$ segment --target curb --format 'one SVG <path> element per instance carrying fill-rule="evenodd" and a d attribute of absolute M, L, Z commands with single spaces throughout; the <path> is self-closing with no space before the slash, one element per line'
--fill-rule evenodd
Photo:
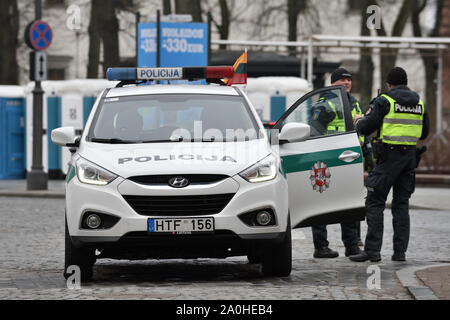
<path fill-rule="evenodd" d="M 450 264 L 435 264 L 431 265 L 416 267 L 410 267 L 402 269 L 396 272 L 396 275 L 399 280 L 404 288 L 406 288 L 411 295 L 415 300 L 439 300 L 437 296 L 433 292 L 430 288 L 424 285 L 421 280 L 418 279 L 415 274 L 418 271 L 435 267 L 450 266 Z"/>
<path fill-rule="evenodd" d="M 37 198 L 65 198 L 65 192 L 51 191 L 26 191 L 6 190 L 0 190 L 0 197 L 16 197 Z"/>

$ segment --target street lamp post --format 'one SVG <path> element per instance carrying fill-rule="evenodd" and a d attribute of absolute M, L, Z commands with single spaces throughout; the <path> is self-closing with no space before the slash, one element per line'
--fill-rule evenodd
<path fill-rule="evenodd" d="M 32 164 L 31 171 L 27 173 L 27 190 L 48 190 L 48 174 L 43 170 L 42 161 L 42 140 L 43 132 L 42 128 L 43 124 L 43 92 L 41 85 L 41 81 L 35 81 L 35 87 L 33 91 L 33 139 L 32 137 L 33 145 Z M 41 0 L 35 0 L 35 20 L 41 20 L 42 16 L 42 4 Z"/>

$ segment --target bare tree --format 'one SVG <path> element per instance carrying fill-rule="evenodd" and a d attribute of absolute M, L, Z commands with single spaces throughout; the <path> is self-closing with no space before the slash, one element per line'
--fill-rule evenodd
<path fill-rule="evenodd" d="M 217 0 L 217 4 L 219 5 L 220 11 L 220 21 L 219 23 L 218 19 L 211 15 L 211 21 L 216 27 L 219 33 L 220 39 L 223 40 L 228 40 L 230 31 L 230 27 L 232 19 L 232 16 L 230 8 L 228 4 L 227 0 Z M 227 45 L 221 45 L 220 44 L 219 49 L 223 50 L 227 50 Z"/>
<path fill-rule="evenodd" d="M 359 84 L 358 89 L 360 96 L 360 100 L 361 106 L 365 109 L 366 106 L 368 106 L 372 96 L 373 79 L 373 75 L 374 65 L 372 58 L 372 49 L 368 48 L 361 48 L 360 51 L 359 69 L 358 73 L 359 77 Z M 368 15 L 366 11 L 367 5 L 368 0 L 361 0 L 361 9 L 360 7 L 361 19 L 360 32 L 361 36 L 370 36 L 370 31 L 367 27 L 366 20 L 367 22 Z"/>
<path fill-rule="evenodd" d="M 303 11 L 305 11 L 307 7 L 307 0 L 287 0 L 287 4 L 288 26 L 288 41 L 297 41 L 297 26 L 299 14 Z M 290 55 L 296 55 L 296 47 L 290 47 L 288 48 Z"/>
<path fill-rule="evenodd" d="M 287 6 L 287 2 L 273 1 L 263 1 L 258 3 L 258 5 L 255 10 L 256 14 L 255 13 L 256 18 L 251 21 L 253 26 L 253 31 L 250 36 L 252 38 L 265 40 L 274 39 L 278 39 L 281 37 L 285 38 L 286 34 L 283 30 L 279 28 L 280 21 L 286 18 Z"/>
<path fill-rule="evenodd" d="M 216 24 L 217 27 L 219 31 L 220 37 L 220 39 L 224 39 L 222 40 L 228 39 L 230 30 L 231 18 L 231 13 L 228 4 L 226 0 L 219 0 L 220 9 L 221 15 L 221 24 Z M 226 45 L 222 45 L 221 44 L 220 49 L 226 49 Z"/>
<path fill-rule="evenodd" d="M 172 13 L 171 2 L 170 0 L 162 0 L 163 10 L 163 15 L 168 15 Z"/>
<path fill-rule="evenodd" d="M 425 71 L 425 77 L 426 83 L 425 88 L 425 98 L 426 106 L 430 119 L 431 128 L 436 129 L 436 98 L 437 85 L 435 81 L 437 74 L 437 59 L 433 50 L 420 49 L 419 51 L 422 59 Z M 422 37 L 424 34 L 420 25 L 420 16 L 427 4 L 427 0 L 412 0 L 412 24 L 413 32 L 415 37 Z M 436 0 L 436 6 L 435 19 L 433 29 L 427 34 L 424 36 L 431 37 L 435 37 L 439 36 L 439 28 L 442 16 L 443 0 Z"/>
<path fill-rule="evenodd" d="M 2 66 L 0 74 L 0 84 L 5 84 L 14 85 L 18 84 L 18 65 L 16 55 L 16 50 L 18 46 L 19 15 L 17 0 L 2 0 L 0 3 L 0 24 L 3 28 L 0 28 L 0 61 L 2 62 Z"/>
<path fill-rule="evenodd" d="M 201 0 L 175 0 L 175 12 L 178 14 L 191 14 L 194 22 L 203 22 L 202 15 Z"/>
<path fill-rule="evenodd" d="M 211 22 L 216 28 L 219 34 L 220 40 L 228 40 L 229 38 L 232 26 L 238 27 L 238 26 L 242 27 L 247 23 L 249 23 L 248 12 L 253 6 L 252 2 L 248 0 L 241 1 L 231 0 L 212 0 L 203 2 L 204 13 L 211 13 Z M 220 45 L 219 48 L 223 50 L 227 49 L 227 45 Z"/>
<path fill-rule="evenodd" d="M 384 87 L 387 76 L 389 72 L 395 65 L 397 58 L 398 53 L 398 49 L 382 48 L 380 52 L 381 56 L 381 69 L 380 88 Z M 403 0 L 402 5 L 398 14 L 395 20 L 391 35 L 395 37 L 400 37 L 404 31 L 407 21 L 411 14 L 411 4 L 412 4 L 410 0 Z M 381 28 L 377 29 L 378 36 L 389 36 L 384 26 L 383 21 L 381 17 Z M 368 5 L 379 5 L 378 0 L 368 0 Z"/>
<path fill-rule="evenodd" d="M 98 69 L 100 62 L 100 58 L 101 44 L 103 44 L 103 76 L 105 76 L 107 67 L 118 66 L 120 62 L 119 45 L 119 38 L 118 34 L 119 30 L 119 24 L 117 16 L 118 10 L 128 10 L 134 6 L 132 1 L 110 0 L 91 0 L 91 16 L 89 28 L 88 30 L 90 39 L 89 44 L 89 57 L 87 75 L 88 78 L 98 78 Z"/>

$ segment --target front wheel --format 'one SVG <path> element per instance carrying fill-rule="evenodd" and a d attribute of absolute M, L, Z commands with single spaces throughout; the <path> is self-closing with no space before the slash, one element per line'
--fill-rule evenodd
<path fill-rule="evenodd" d="M 64 275 L 65 279 L 67 279 L 74 274 L 66 272 L 70 266 L 79 266 L 81 274 L 81 281 L 88 281 L 92 279 L 93 273 L 93 266 L 95 262 L 95 253 L 94 249 L 82 248 L 78 248 L 73 245 L 68 229 L 66 221 L 65 228 L 65 262 Z"/>
<path fill-rule="evenodd" d="M 262 271 L 265 276 L 269 276 L 286 277 L 290 275 L 292 268 L 292 246 L 291 231 L 290 220 L 289 218 L 285 236 L 282 242 L 278 244 L 268 247 L 265 251 L 262 256 Z"/>

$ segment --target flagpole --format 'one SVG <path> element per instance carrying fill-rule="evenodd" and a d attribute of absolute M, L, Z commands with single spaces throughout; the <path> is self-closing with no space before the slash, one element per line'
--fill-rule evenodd
<path fill-rule="evenodd" d="M 247 79 L 246 83 L 242 86 L 242 89 L 245 94 L 247 94 L 247 90 L 248 76 L 248 60 L 247 60 Z M 247 54 L 248 50 L 246 46 L 245 51 L 245 53 L 247 58 L 248 59 L 248 55 Z"/>

